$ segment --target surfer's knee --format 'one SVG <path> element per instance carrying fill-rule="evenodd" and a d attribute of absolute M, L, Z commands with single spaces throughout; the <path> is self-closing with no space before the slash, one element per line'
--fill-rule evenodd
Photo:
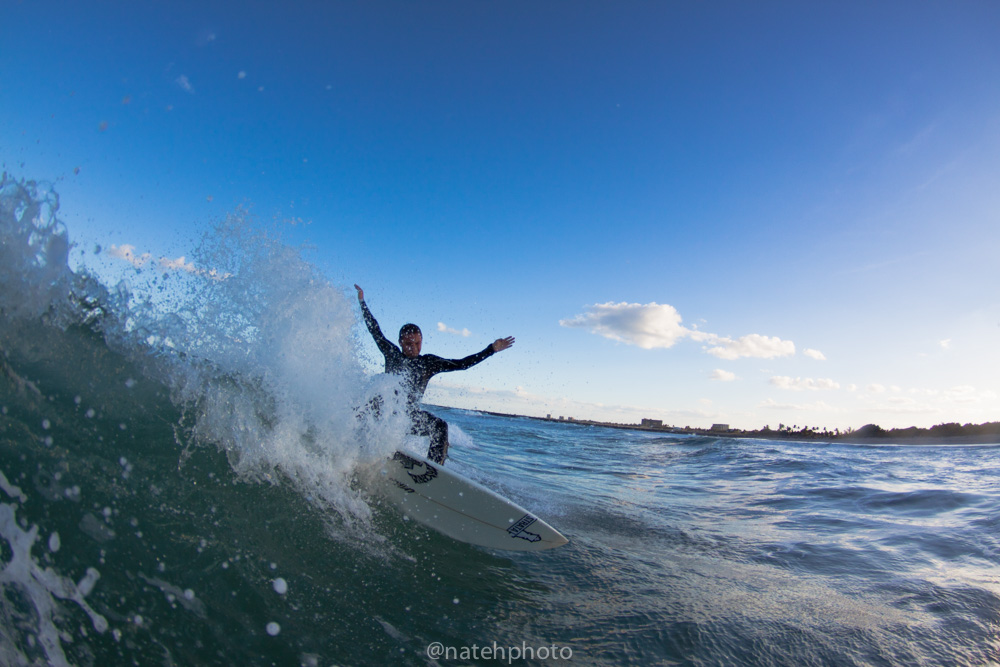
<path fill-rule="evenodd" d="M 448 446 L 447 441 L 442 442 L 432 442 L 428 450 L 427 459 L 440 465 L 444 464 L 447 453 Z"/>
<path fill-rule="evenodd" d="M 434 416 L 430 425 L 430 431 L 431 441 L 427 458 L 432 461 L 439 464 L 444 464 L 449 446 L 448 435 L 448 424 L 443 420 Z"/>

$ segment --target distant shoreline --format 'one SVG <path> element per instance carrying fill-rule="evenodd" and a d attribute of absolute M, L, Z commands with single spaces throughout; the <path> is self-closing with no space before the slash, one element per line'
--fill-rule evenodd
<path fill-rule="evenodd" d="M 884 430 L 874 425 L 867 425 L 858 430 L 839 434 L 809 430 L 794 431 L 788 430 L 779 431 L 769 430 L 748 431 L 737 429 L 720 430 L 634 424 L 626 424 L 567 418 L 538 417 L 481 410 L 474 411 L 500 417 L 532 420 L 546 422 L 670 434 L 710 436 L 730 438 L 782 440 L 806 442 L 887 445 L 1000 445 L 1000 423 L 990 423 L 979 425 L 946 424 L 933 428 L 950 431 L 946 434 L 935 434 L 933 429 L 902 429 Z M 969 432 L 979 430 L 986 432 Z"/>

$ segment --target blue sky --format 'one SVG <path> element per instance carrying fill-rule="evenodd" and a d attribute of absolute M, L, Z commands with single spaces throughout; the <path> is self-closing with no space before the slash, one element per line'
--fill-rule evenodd
<path fill-rule="evenodd" d="M 310 244 L 309 259 L 346 294 L 359 282 L 385 331 L 411 320 L 423 325 L 426 352 L 463 357 L 502 335 L 516 335 L 517 346 L 471 371 L 436 378 L 427 399 L 447 405 L 629 422 L 648 417 L 679 425 L 858 427 L 871 421 L 886 427 L 1000 420 L 1000 53 L 1000 6 L 993 2 L 543 2 L 207 2 L 43 2 L 8 2 L 0 36 L 0 160 L 9 174 L 56 183 L 64 218 L 83 258 L 94 243 L 175 260 L 187 253 L 210 222 L 245 204 L 261 219 L 302 219 L 290 238 Z"/>

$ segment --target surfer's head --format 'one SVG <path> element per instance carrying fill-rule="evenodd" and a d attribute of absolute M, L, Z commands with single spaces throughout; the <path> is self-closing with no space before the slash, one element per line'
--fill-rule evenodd
<path fill-rule="evenodd" d="M 401 327 L 399 334 L 399 343 L 403 353 L 406 357 L 413 358 L 419 356 L 422 345 L 422 333 L 419 327 L 411 322 Z"/>

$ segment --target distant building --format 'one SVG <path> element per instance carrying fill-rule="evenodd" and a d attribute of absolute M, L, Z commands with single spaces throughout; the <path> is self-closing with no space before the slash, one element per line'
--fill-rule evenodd
<path fill-rule="evenodd" d="M 712 431 L 726 431 L 730 430 L 729 424 L 713 424 L 711 428 Z"/>
<path fill-rule="evenodd" d="M 655 427 L 657 428 L 662 427 L 662 420 L 658 419 L 645 419 L 645 418 L 641 420 L 641 426 L 646 427 Z"/>

